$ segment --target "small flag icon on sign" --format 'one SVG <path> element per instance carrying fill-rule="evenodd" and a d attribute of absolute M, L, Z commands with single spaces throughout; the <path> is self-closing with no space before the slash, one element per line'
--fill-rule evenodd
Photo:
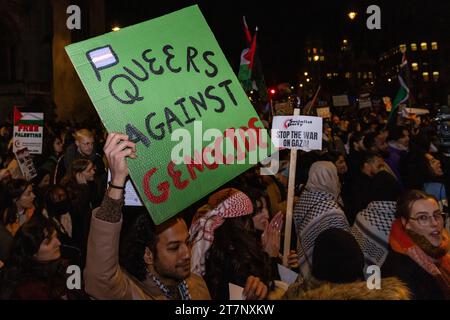
<path fill-rule="evenodd" d="M 116 65 L 119 61 L 118 57 L 110 45 L 105 46 L 97 48 L 91 50 L 86 53 L 86 55 L 92 66 L 96 74 L 98 81 L 101 81 L 101 79 L 99 71 L 106 68 Z"/>

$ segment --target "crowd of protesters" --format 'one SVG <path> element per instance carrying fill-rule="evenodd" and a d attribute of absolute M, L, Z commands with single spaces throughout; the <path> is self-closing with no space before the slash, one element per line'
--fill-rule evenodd
<path fill-rule="evenodd" d="M 438 134 L 428 115 L 389 122 L 387 113 L 366 111 L 353 114 L 335 112 L 330 120 L 324 120 L 322 150 L 298 153 L 291 248 L 287 266 L 300 275 L 289 288 L 280 281 L 277 264 L 281 264 L 289 171 L 289 153 L 286 149 L 279 152 L 281 166 L 275 175 L 259 175 L 260 166 L 255 166 L 161 225 L 154 225 L 145 207 L 124 207 L 124 186 L 128 176 L 127 158 L 136 158 L 136 147 L 124 133 L 105 133 L 101 125 L 79 126 L 57 124 L 45 125 L 43 154 L 33 158 L 38 175 L 28 182 L 22 174 L 12 151 L 12 125 L 4 124 L 0 131 L 0 298 L 8 299 L 229 299 L 229 283 L 242 286 L 244 299 L 450 299 L 450 272 L 448 204 L 450 193 L 450 154 L 440 143 Z M 69 264 L 79 266 L 82 271 L 81 288 L 68 288 L 67 281 Z M 382 269 L 379 290 L 371 290 L 366 281 L 374 264 Z M 111 181 L 107 185 L 107 169 L 111 170 Z"/>

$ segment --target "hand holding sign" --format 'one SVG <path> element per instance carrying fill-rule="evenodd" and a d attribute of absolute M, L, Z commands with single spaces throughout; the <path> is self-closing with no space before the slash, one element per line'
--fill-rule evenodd
<path fill-rule="evenodd" d="M 109 133 L 104 148 L 104 152 L 109 164 L 111 171 L 111 177 L 112 175 L 111 184 L 118 186 L 123 186 L 125 182 L 128 175 L 128 165 L 125 159 L 127 157 L 134 159 L 137 157 L 136 152 L 136 148 L 134 143 L 130 141 L 127 135 L 119 133 Z"/>
<path fill-rule="evenodd" d="M 253 276 L 249 276 L 247 279 L 245 287 L 243 291 L 243 296 L 245 300 L 261 300 L 265 298 L 267 296 L 268 290 L 267 286 L 257 277 Z"/>

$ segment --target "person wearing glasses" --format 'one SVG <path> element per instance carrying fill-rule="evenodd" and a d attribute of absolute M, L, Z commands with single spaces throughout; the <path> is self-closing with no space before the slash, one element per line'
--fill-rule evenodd
<path fill-rule="evenodd" d="M 408 286 L 413 295 L 413 299 L 450 299 L 450 272 L 449 235 L 444 226 L 445 217 L 436 198 L 433 196 L 418 190 L 410 190 L 398 198 L 397 205 L 396 219 L 392 226 L 389 239 L 390 251 L 381 270 L 381 277 L 396 276 Z"/>

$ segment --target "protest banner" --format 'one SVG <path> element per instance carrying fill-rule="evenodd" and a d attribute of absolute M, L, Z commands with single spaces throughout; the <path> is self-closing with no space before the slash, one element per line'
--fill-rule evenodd
<path fill-rule="evenodd" d="M 338 107 L 344 106 L 348 106 L 350 105 L 349 102 L 348 95 L 335 95 L 337 96 L 332 96 L 333 104 L 333 106 Z"/>
<path fill-rule="evenodd" d="M 13 152 L 27 148 L 29 153 L 34 154 L 41 154 L 42 152 L 43 135 L 44 121 L 44 117 L 43 113 L 20 112 L 18 108 L 14 106 L 14 121 L 13 144 Z"/>
<path fill-rule="evenodd" d="M 331 118 L 331 114 L 330 109 L 329 107 L 323 107 L 319 108 L 316 108 L 317 116 L 323 118 Z"/>
<path fill-rule="evenodd" d="M 275 146 L 281 148 L 298 149 L 306 151 L 315 150 L 322 150 L 322 118 L 309 116 L 278 116 L 273 118 L 272 131 L 272 141 Z"/>
<path fill-rule="evenodd" d="M 372 107 L 372 103 L 369 92 L 364 94 L 361 94 L 359 97 L 359 107 L 360 109 L 365 108 L 370 108 Z"/>
<path fill-rule="evenodd" d="M 299 115 L 301 109 L 295 108 L 293 116 L 277 116 L 273 118 L 272 129 L 272 141 L 275 147 L 291 149 L 288 185 L 288 191 L 286 217 L 285 232 L 283 255 L 283 264 L 287 266 L 287 260 L 290 250 L 291 233 L 293 209 L 295 180 L 296 170 L 297 152 L 291 152 L 298 149 L 306 151 L 322 149 L 322 129 L 323 121 L 321 117 L 303 116 Z"/>
<path fill-rule="evenodd" d="M 33 178 L 37 176 L 37 172 L 30 154 L 29 150 L 27 148 L 23 148 L 14 152 L 21 171 L 26 180 L 29 181 L 33 179 Z"/>
<path fill-rule="evenodd" d="M 227 61 L 207 23 L 197 6 L 192 6 L 164 16 L 67 46 L 66 50 L 103 123 L 109 132 L 124 132 L 136 143 L 138 159 L 128 159 L 130 175 L 155 224 L 159 224 L 171 217 L 270 155 L 273 150 L 267 132 L 261 129 L 263 125 Z M 251 158 L 256 154 L 257 161 Z"/>

